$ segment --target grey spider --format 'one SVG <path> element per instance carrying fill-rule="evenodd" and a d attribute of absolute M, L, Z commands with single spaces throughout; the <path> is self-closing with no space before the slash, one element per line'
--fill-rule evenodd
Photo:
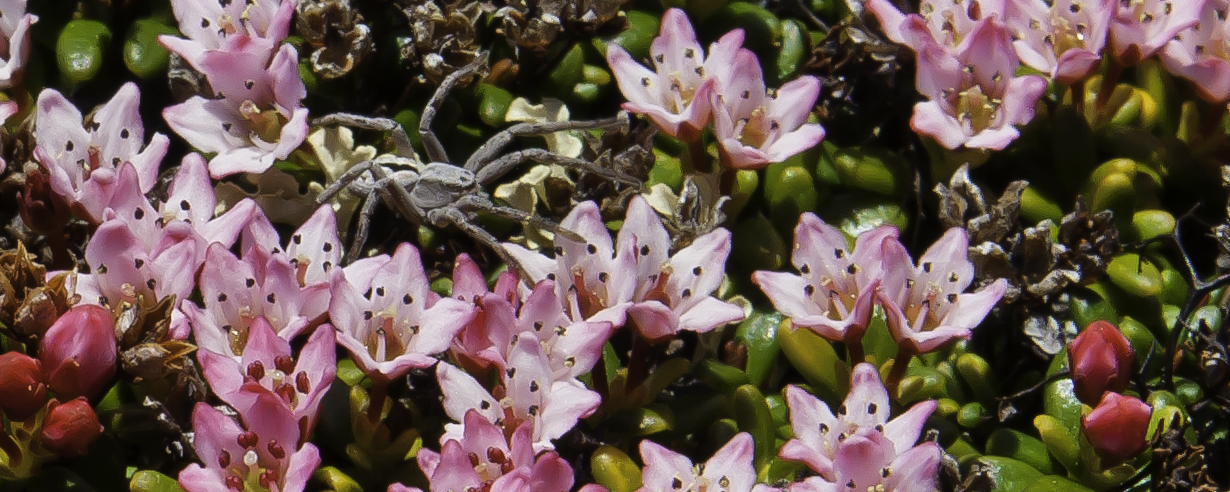
<path fill-rule="evenodd" d="M 372 215 L 379 198 L 403 217 L 413 222 L 442 228 L 455 226 L 492 250 L 526 282 L 529 278 L 521 264 L 507 253 L 495 237 L 475 222 L 476 213 L 481 212 L 526 223 L 583 242 L 580 236 L 547 219 L 494 203 L 484 188 L 528 160 L 566 166 L 639 187 L 643 184 L 636 179 L 585 161 L 534 148 L 502 154 L 503 150 L 515 137 L 541 135 L 568 130 L 627 128 L 628 120 L 626 113 L 608 119 L 515 124 L 497 133 L 481 146 L 460 166 L 451 163 L 442 145 L 431 129 L 431 124 L 446 95 L 460 80 L 477 74 L 485 65 L 485 53 L 474 62 L 448 75 L 430 99 L 422 115 L 418 129 L 430 163 L 423 163 L 416 160 L 409 139 L 401 125 L 393 120 L 341 113 L 325 116 L 313 121 L 313 125 L 344 125 L 367 129 L 391 132 L 399 157 L 364 161 L 348 170 L 318 196 L 318 203 L 328 202 L 344 188 L 365 199 L 359 212 L 356 234 L 346 262 L 353 262 L 366 239 Z"/>

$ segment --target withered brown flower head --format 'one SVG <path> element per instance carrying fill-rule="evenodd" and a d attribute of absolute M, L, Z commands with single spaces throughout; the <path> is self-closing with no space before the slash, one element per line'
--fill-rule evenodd
<path fill-rule="evenodd" d="M 363 18 L 358 11 L 352 8 L 349 0 L 302 0 L 297 5 L 295 18 L 296 30 L 312 48 L 310 59 L 312 70 L 323 79 L 332 79 L 346 75 L 370 53 L 373 47 L 370 29 L 363 22 Z"/>
<path fill-rule="evenodd" d="M 514 0 L 496 13 L 503 19 L 501 31 L 511 45 L 538 55 L 543 55 L 567 28 L 586 34 L 602 32 L 616 32 L 626 27 L 627 22 L 622 10 L 629 1 L 623 0 Z"/>
<path fill-rule="evenodd" d="M 482 2 L 461 0 L 402 0 L 403 12 L 409 21 L 414 43 L 403 46 L 401 56 L 404 61 L 423 71 L 425 78 L 433 84 L 438 84 L 449 74 L 477 59 L 481 48 L 478 43 L 478 28 L 489 8 Z"/>
<path fill-rule="evenodd" d="M 1071 286 L 1092 284 L 1104 275 L 1109 261 L 1121 248 L 1110 210 L 1091 213 L 1083 199 L 1078 198 L 1074 211 L 1064 217 L 1058 226 L 1057 241 L 1051 241 L 1051 229 L 1057 226 L 1050 220 L 1044 220 L 1032 227 L 1023 227 L 1019 220 L 1021 195 L 1029 183 L 1022 181 L 1012 182 L 995 204 L 988 202 L 979 187 L 970 180 L 967 166 L 962 166 L 946 184 L 938 184 L 934 190 L 940 196 L 939 218 L 945 227 L 964 227 L 970 236 L 970 260 L 974 263 L 976 284 L 986 285 L 998 278 L 1007 278 L 1009 285 L 1002 302 L 1006 304 L 1016 303 L 1023 311 L 1024 330 L 1042 351 L 1051 354 L 1057 353 L 1076 332 L 1075 326 L 1067 315 L 1067 289 Z"/>
<path fill-rule="evenodd" d="M 23 243 L 19 241 L 15 249 L 0 252 L 0 323 L 10 328 L 15 335 L 33 341 L 40 337 L 76 300 L 68 294 L 65 284 L 68 273 L 60 274 L 46 281 L 46 267 L 33 261 L 34 256 L 27 252 Z"/>

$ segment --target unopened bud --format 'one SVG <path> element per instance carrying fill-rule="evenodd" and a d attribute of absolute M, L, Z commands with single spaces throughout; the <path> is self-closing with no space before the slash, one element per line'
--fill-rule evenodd
<path fill-rule="evenodd" d="M 23 421 L 38 412 L 46 403 L 46 386 L 42 383 L 41 364 L 37 359 L 15 352 L 9 352 L 0 355 L 0 408 L 10 420 Z"/>
<path fill-rule="evenodd" d="M 80 456 L 85 454 L 90 443 L 100 436 L 104 430 L 92 408 L 84 397 L 80 397 L 62 404 L 53 399 L 48 405 L 48 410 L 40 436 L 40 442 L 44 448 L 60 456 Z"/>

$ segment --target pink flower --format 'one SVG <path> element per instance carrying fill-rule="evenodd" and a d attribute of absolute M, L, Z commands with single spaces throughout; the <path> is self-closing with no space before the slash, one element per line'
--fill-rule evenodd
<path fill-rule="evenodd" d="M 89 127 L 84 127 L 81 113 L 57 91 L 48 88 L 39 94 L 35 132 L 38 144 L 34 150 L 35 157 L 49 173 L 52 189 L 72 203 L 79 216 L 96 223 L 102 221 L 104 209 L 108 206 L 113 195 L 119 169 L 124 162 L 131 162 L 135 169 L 141 193 L 149 192 L 155 183 L 160 163 L 166 152 L 170 139 L 157 132 L 144 150 L 144 128 L 138 112 L 139 92 L 135 84 L 126 82 L 115 96 L 96 112 Z"/>
<path fill-rule="evenodd" d="M 32 24 L 38 21 L 38 17 L 32 14 L 26 13 L 27 7 L 27 0 L 2 0 L 0 4 L 0 12 L 5 13 L 0 19 L 0 89 L 6 89 L 14 85 L 18 80 L 18 75 L 24 67 L 30 46 L 29 41 L 29 33 Z M 0 166 L 0 172 L 4 167 Z"/>
<path fill-rule="evenodd" d="M 819 94 L 820 82 L 813 76 L 802 76 L 773 91 L 766 91 L 759 62 L 753 53 L 742 48 L 736 55 L 731 76 L 721 82 L 713 106 L 715 118 L 715 132 L 722 152 L 723 164 L 740 169 L 760 169 L 774 162 L 780 162 L 817 144 L 824 137 L 824 130 L 819 124 L 805 123 Z"/>
<path fill-rule="evenodd" d="M 260 395 L 248 414 L 242 414 L 244 426 L 204 402 L 197 403 L 193 412 L 194 448 L 203 465 L 193 463 L 179 473 L 179 484 L 189 492 L 218 492 L 256 488 L 286 492 L 303 491 L 312 473 L 320 463 L 319 451 L 312 443 L 296 446 L 299 430 L 290 412 L 273 395 Z"/>
<path fill-rule="evenodd" d="M 637 286 L 637 278 L 629 274 L 638 268 L 636 253 L 631 243 L 620 244 L 620 254 L 616 255 L 614 245 L 596 204 L 589 201 L 578 204 L 560 224 L 562 228 L 576 233 L 585 239 L 583 244 L 556 233 L 554 257 L 549 257 L 510 243 L 503 244 L 507 252 L 521 262 L 531 277 L 529 281 L 533 283 L 548 280 L 555 282 L 559 298 L 565 302 L 573 319 L 595 321 L 608 321 L 617 326 L 622 326 Z M 569 294 L 575 286 L 576 295 Z"/>
<path fill-rule="evenodd" d="M 1002 150 L 1020 134 L 1013 125 L 1023 125 L 1033 118 L 1035 104 L 1047 87 L 1045 79 L 1034 75 L 1015 76 L 1019 64 L 1008 31 L 997 20 L 989 19 L 978 24 L 970 35 L 970 44 L 955 54 L 937 44 L 923 46 L 918 53 L 917 89 L 930 100 L 916 104 L 911 126 L 919 133 L 931 137 L 949 150 L 960 147 Z"/>
<path fill-rule="evenodd" d="M 979 23 L 986 19 L 1000 16 L 1004 10 L 1004 0 L 925 0 L 920 3 L 920 14 L 905 14 L 896 8 L 890 0 L 867 0 L 866 8 L 877 17 L 887 37 L 894 42 L 908 46 L 919 53 L 928 45 L 936 45 L 954 53 L 960 51 L 973 42 L 971 34 Z"/>
<path fill-rule="evenodd" d="M 506 430 L 515 429 L 525 422 L 532 424 L 533 447 L 536 452 L 553 449 L 552 441 L 574 427 L 578 419 L 590 415 L 601 402 L 601 397 L 574 378 L 556 378 L 546 355 L 538 343 L 518 343 L 514 345 L 495 391 L 489 391 L 470 375 L 448 364 L 437 365 L 437 376 L 444 395 L 443 405 L 447 414 L 460 422 L 470 410 L 477 410 L 488 422 L 501 423 Z M 462 440 L 466 426 L 462 424 L 447 424 L 443 440 Z M 533 340 L 533 333 L 522 333 L 519 338 Z M 500 399 L 493 398 L 492 393 L 505 395 Z"/>
<path fill-rule="evenodd" d="M 1132 459 L 1145 450 L 1149 443 L 1147 433 L 1151 416 L 1151 407 L 1140 399 L 1113 392 L 1106 392 L 1094 410 L 1081 418 L 1081 430 L 1103 461 L 1102 468 L 1108 468 Z"/>
<path fill-rule="evenodd" d="M 1160 53 L 1161 60 L 1168 71 L 1190 80 L 1201 97 L 1207 101 L 1215 103 L 1224 102 L 1230 99 L 1230 56 L 1223 47 L 1230 39 L 1230 23 L 1226 23 L 1226 14 L 1230 7 L 1230 1 L 1222 0 L 1208 0 L 1200 15 L 1199 22 L 1187 29 L 1180 32 L 1164 46 Z"/>
<path fill-rule="evenodd" d="M 196 153 L 190 153 L 184 157 L 169 187 L 166 201 L 156 207 L 150 203 L 139 187 L 133 165 L 127 164 L 120 168 L 114 194 L 104 216 L 106 220 L 117 219 L 125 222 L 138 238 L 142 240 L 147 251 L 152 251 L 160 244 L 168 241 L 189 240 L 197 241 L 197 256 L 191 265 L 183 265 L 179 267 L 195 271 L 205 260 L 205 253 L 210 243 L 217 243 L 228 248 L 233 245 L 242 229 L 246 227 L 258 211 L 256 203 L 250 199 L 242 200 L 218 217 L 214 217 L 216 199 L 203 157 Z"/>
<path fill-rule="evenodd" d="M 930 352 L 956 338 L 968 338 L 972 329 L 980 323 L 1004 294 L 1007 284 L 1004 279 L 999 279 L 976 293 L 963 293 L 973 279 L 974 269 L 968 258 L 968 236 L 963 228 L 953 227 L 929 248 L 920 259 L 916 268 L 902 245 L 894 241 L 885 244 L 884 279 L 876 296 L 886 313 L 889 330 L 901 349 L 917 354 Z"/>
<path fill-rule="evenodd" d="M 74 307 L 56 320 L 40 341 L 39 350 L 45 380 L 58 399 L 69 400 L 78 397 L 95 398 L 110 381 L 115 372 L 117 353 L 117 345 L 114 333 L 114 322 L 110 311 L 95 305 L 83 304 Z"/>
<path fill-rule="evenodd" d="M 420 467 L 430 480 L 432 491 L 486 490 L 516 492 L 565 492 L 571 489 L 573 478 L 573 469 L 554 452 L 547 452 L 535 459 L 531 439 L 531 423 L 522 423 L 507 439 L 503 429 L 488 421 L 475 410 L 469 410 L 465 416 L 465 430 L 461 440 L 445 440 L 440 454 L 426 449 L 420 450 L 417 459 Z"/>
<path fill-rule="evenodd" d="M 1116 8 L 1116 0 L 1061 0 L 1049 2 L 1042 0 L 1019 0 L 1007 3 L 1007 23 L 1015 35 L 1014 46 L 1023 63 L 1047 74 L 1058 84 L 1071 84 L 1084 78 L 1096 69 L 1108 34 L 1111 18 Z"/>
<path fill-rule="evenodd" d="M 243 231 L 241 251 L 247 251 L 252 248 L 286 255 L 296 272 L 296 279 L 301 287 L 307 287 L 322 283 L 331 283 L 331 270 L 340 264 L 342 256 L 342 245 L 338 233 L 336 215 L 332 207 L 326 204 L 319 207 L 291 236 L 283 249 L 280 236 L 266 216 L 262 213 L 255 214 L 247 229 Z"/>
<path fill-rule="evenodd" d="M 456 335 L 475 315 L 472 304 L 451 298 L 440 298 L 431 292 L 418 252 L 412 245 L 402 243 L 392 258 L 382 256 L 355 263 L 345 269 L 334 269 L 329 309 L 334 325 L 339 328 L 338 343 L 349 351 L 360 368 L 371 378 L 394 379 L 414 368 L 425 368 L 438 362 L 433 354 L 445 352 Z"/>
<path fill-rule="evenodd" d="M 891 408 L 888 393 L 873 365 L 859 362 L 851 376 L 851 389 L 835 417 L 828 405 L 794 385 L 787 387 L 786 394 L 790 411 L 790 420 L 795 436 L 782 447 L 779 454 L 783 459 L 801 462 L 830 481 L 837 479 L 834 462 L 850 437 L 881 433 L 890 443 L 890 450 L 895 454 L 904 453 L 915 445 L 925 421 L 937 406 L 936 401 L 930 400 L 918 403 L 896 418 L 890 420 Z"/>
<path fill-rule="evenodd" d="M 730 232 L 723 228 L 718 228 L 694 240 L 692 244 L 668 256 L 670 241 L 668 233 L 655 212 L 645 199 L 639 195 L 634 197 L 629 204 L 626 217 L 618 237 L 620 254 L 636 254 L 638 280 L 634 304 L 627 309 L 640 335 L 651 342 L 662 341 L 674 336 L 679 329 L 704 333 L 726 324 L 741 320 L 745 317 L 742 309 L 712 296 L 720 285 L 725 272 L 725 263 L 731 248 Z M 621 276 L 620 272 L 613 272 L 611 276 Z"/>
<path fill-rule="evenodd" d="M 706 463 L 696 466 L 687 457 L 646 439 L 640 442 L 640 451 L 645 467 L 642 473 L 642 486 L 637 492 L 654 492 L 684 490 L 720 490 L 734 492 L 750 492 L 756 484 L 756 472 L 752 463 L 754 443 L 750 434 L 743 432 L 738 434 L 712 456 Z"/>
<path fill-rule="evenodd" d="M 623 107 L 628 111 L 647 115 L 663 132 L 675 137 L 692 138 L 707 124 L 710 116 L 710 94 L 726 73 L 732 70 L 735 52 L 740 48 L 744 37 L 742 29 L 732 31 L 710 46 L 707 58 L 696 38 L 693 28 L 682 10 L 673 8 L 666 11 L 662 19 L 660 35 L 654 39 L 650 50 L 654 67 L 652 71 L 634 61 L 625 50 L 613 43 L 607 45 L 607 58 L 620 89 L 628 100 Z"/>
<path fill-rule="evenodd" d="M 272 55 L 258 43 L 239 43 L 230 51 L 207 51 L 201 57 L 199 69 L 205 74 L 217 98 L 195 96 L 181 104 L 166 108 L 162 114 L 173 130 L 199 150 L 216 154 L 209 162 L 210 173 L 215 179 L 242 172 L 259 173 L 271 166 L 276 159 L 284 159 L 306 139 L 308 110 L 300 104 L 307 92 L 298 72 L 297 54 L 293 46 L 284 45 Z"/>
<path fill-rule="evenodd" d="M 1120 1 L 1110 28 L 1110 42 L 1113 55 L 1120 64 L 1130 66 L 1150 57 L 1181 32 L 1195 25 L 1204 9 L 1205 0 L 1136 0 L 1129 2 Z"/>
<path fill-rule="evenodd" d="M 831 340 L 859 344 L 871 316 L 875 290 L 879 286 L 882 269 L 883 243 L 897 238 L 897 230 L 891 226 L 883 226 L 861 234 L 851 250 L 843 233 L 809 212 L 802 215 L 796 228 L 792 262 L 802 275 L 781 272 L 761 271 L 753 273 L 752 279 L 765 293 L 777 309 L 790 318 L 794 326 L 806 327 Z"/>
<path fill-rule="evenodd" d="M 607 321 L 616 326 L 623 325 L 627 315 L 633 316 L 639 334 L 650 341 L 659 341 L 674 335 L 679 330 L 706 332 L 714 328 L 743 318 L 742 309 L 710 296 L 720 284 L 730 249 L 730 232 L 720 228 L 696 239 L 691 245 L 670 256 L 670 238 L 657 215 L 642 197 L 634 197 L 629 204 L 628 212 L 618 236 L 617 246 L 613 245 L 596 205 L 591 202 L 580 203 L 560 225 L 579 234 L 586 240 L 583 244 L 557 234 L 554 260 L 516 245 L 505 244 L 506 250 L 524 264 L 535 282 L 545 279 L 556 282 L 557 293 L 570 307 L 573 319 L 585 319 L 592 322 Z"/>
<path fill-rule="evenodd" d="M 928 492 L 937 490 L 936 480 L 942 451 L 937 443 L 927 442 L 898 453 L 894 445 L 883 433 L 871 433 L 849 437 L 838 449 L 833 463 L 834 479 L 830 481 L 820 477 L 807 478 L 803 483 L 794 484 L 788 489 L 792 492 L 844 492 L 854 490 L 883 490 L 901 492 Z"/>
<path fill-rule="evenodd" d="M 243 414 L 248 414 L 260 395 L 276 395 L 291 411 L 300 433 L 296 442 L 300 444 L 306 441 L 318 419 L 318 409 L 325 392 L 333 381 L 336 369 L 335 339 L 332 326 L 325 324 L 315 330 L 297 358 L 293 357 L 289 342 L 279 337 L 263 317 L 259 317 L 251 324 L 245 349 L 240 361 L 204 348 L 197 354 L 211 388 L 219 398 Z"/>
<path fill-rule="evenodd" d="M 179 25 L 179 29 L 188 39 L 164 35 L 159 38 L 160 42 L 170 50 L 179 54 L 195 68 L 201 71 L 201 62 L 207 51 L 233 51 L 248 43 L 256 44 L 270 54 L 287 35 L 297 2 L 286 0 L 259 0 L 238 2 L 233 0 L 175 0 L 171 3 Z"/>
<path fill-rule="evenodd" d="M 1071 370 L 1075 393 L 1083 403 L 1092 405 L 1101 402 L 1104 392 L 1120 392 L 1127 388 L 1132 374 L 1132 366 L 1135 360 L 1135 352 L 1129 342 L 1119 329 L 1108 322 L 1100 320 L 1092 323 L 1069 344 L 1068 351 L 1069 366 Z"/>
<path fill-rule="evenodd" d="M 215 243 L 209 247 L 200 277 L 200 291 L 206 307 L 202 309 L 191 303 L 184 303 L 181 307 L 191 323 L 199 345 L 205 349 L 236 358 L 242 354 L 252 326 L 257 319 L 263 319 L 284 339 L 291 340 L 317 316 L 323 313 L 327 305 L 328 285 L 320 284 L 304 289 L 297 283 L 295 267 L 281 254 L 270 254 L 255 248 L 248 250 L 243 259 L 236 258 L 227 248 Z"/>
<path fill-rule="evenodd" d="M 147 250 L 145 244 L 123 220 L 108 220 L 98 227 L 85 252 L 86 261 L 93 269 L 92 274 L 77 274 L 71 288 L 74 293 L 81 296 L 82 303 L 114 308 L 127 303 L 134 305 L 150 305 L 167 296 L 175 295 L 180 303 L 194 290 L 199 242 L 182 239 L 192 234 L 191 228 L 185 223 L 172 223 L 151 250 Z M 187 321 L 181 312 L 177 310 L 172 313 L 170 331 L 172 338 L 185 339 L 189 332 Z M 125 165 L 125 169 L 130 169 L 132 165 Z"/>

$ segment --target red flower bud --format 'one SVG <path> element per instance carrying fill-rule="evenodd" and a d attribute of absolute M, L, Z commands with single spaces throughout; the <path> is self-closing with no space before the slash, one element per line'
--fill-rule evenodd
<path fill-rule="evenodd" d="M 1113 466 L 1133 458 L 1145 450 L 1148 444 L 1146 437 L 1151 415 L 1151 407 L 1137 398 L 1113 392 L 1106 392 L 1095 410 L 1081 419 L 1082 431 L 1103 461 L 1103 468 Z"/>
<path fill-rule="evenodd" d="M 1097 321 L 1092 323 L 1072 341 L 1068 348 L 1069 362 L 1076 395 L 1086 405 L 1097 405 L 1104 392 L 1120 392 L 1127 388 L 1135 356 L 1135 352 L 1123 334 L 1113 325 L 1105 321 Z"/>
<path fill-rule="evenodd" d="M 15 352 L 0 354 L 0 408 L 10 420 L 23 421 L 38 412 L 46 403 L 46 387 L 42 381 L 41 366 L 39 361 L 27 355 Z"/>
<path fill-rule="evenodd" d="M 85 397 L 80 397 L 62 404 L 53 399 L 48 405 L 48 410 L 40 437 L 40 442 L 45 449 L 63 457 L 85 455 L 90 443 L 103 433 L 103 427 Z"/>
<path fill-rule="evenodd" d="M 40 356 L 48 385 L 60 401 L 83 396 L 87 398 L 94 398 L 115 373 L 117 345 L 114 335 L 114 322 L 110 312 L 101 306 L 83 304 L 70 309 L 51 326 L 40 343 Z"/>

